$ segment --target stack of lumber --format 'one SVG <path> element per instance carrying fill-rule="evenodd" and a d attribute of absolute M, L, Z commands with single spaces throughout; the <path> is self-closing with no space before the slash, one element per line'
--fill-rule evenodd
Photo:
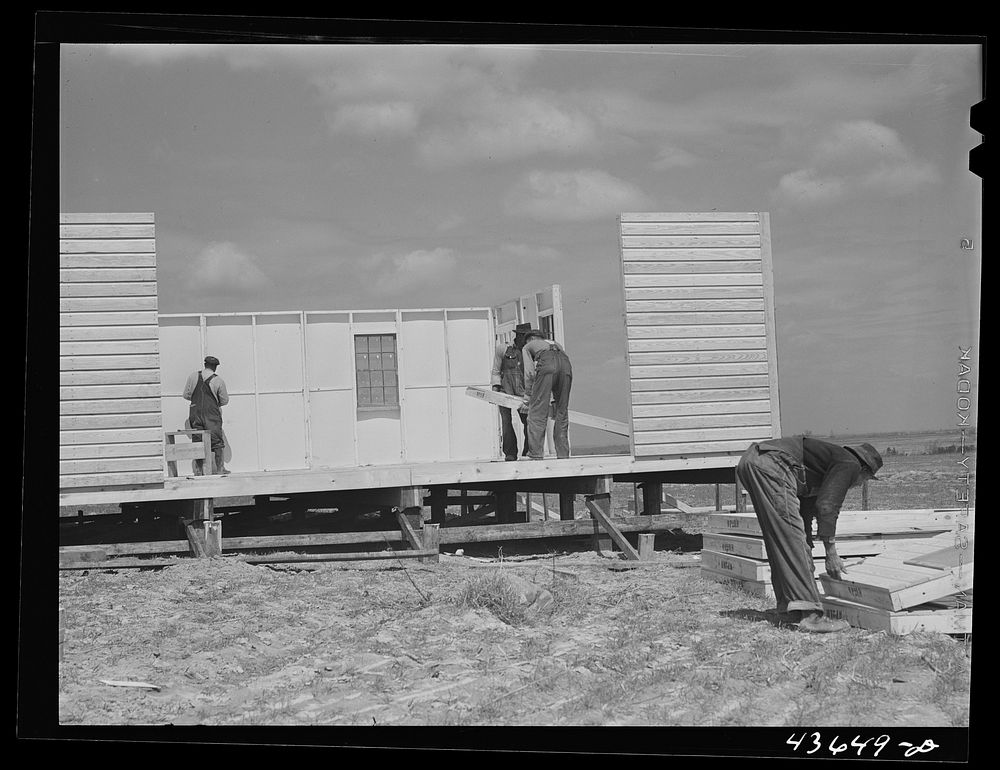
<path fill-rule="evenodd" d="M 859 583 L 873 576 L 871 565 L 877 570 L 891 569 L 888 561 L 902 561 L 942 549 L 945 540 L 954 541 L 958 532 L 967 533 L 973 517 L 969 511 L 961 509 L 840 512 L 837 528 L 837 550 L 847 566 L 847 577 L 857 577 Z M 754 513 L 721 513 L 708 515 L 701 555 L 703 577 L 740 588 L 756 596 L 774 598 L 766 550 L 759 524 Z M 879 591 L 860 589 L 852 582 L 850 589 L 845 581 L 835 581 L 825 574 L 825 548 L 814 535 L 817 584 L 830 613 L 866 628 L 875 621 L 865 613 L 850 605 L 860 597 L 881 596 Z M 908 621 L 883 622 L 879 629 L 916 628 L 919 624 L 913 615 Z M 906 608 L 882 601 L 879 605 L 868 605 L 869 610 L 892 612 Z M 944 600 L 966 589 L 959 587 L 935 597 L 925 597 L 920 601 Z M 971 545 L 966 566 L 971 589 Z M 883 579 L 881 588 L 895 590 L 896 584 Z M 909 591 L 905 600 L 918 596 L 919 592 Z M 928 575 L 909 575 L 915 580 Z M 918 567 L 926 571 L 931 567 Z"/>

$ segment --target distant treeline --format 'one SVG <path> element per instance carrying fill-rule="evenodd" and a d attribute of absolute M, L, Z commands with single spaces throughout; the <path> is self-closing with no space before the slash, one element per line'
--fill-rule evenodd
<path fill-rule="evenodd" d="M 964 446 L 957 444 L 942 445 L 932 444 L 926 445 L 922 451 L 913 451 L 907 450 L 901 451 L 891 446 L 887 447 L 884 453 L 887 456 L 892 456 L 916 454 L 927 454 L 931 455 L 959 453 L 962 452 L 967 453 L 976 451 L 976 444 L 966 444 Z"/>

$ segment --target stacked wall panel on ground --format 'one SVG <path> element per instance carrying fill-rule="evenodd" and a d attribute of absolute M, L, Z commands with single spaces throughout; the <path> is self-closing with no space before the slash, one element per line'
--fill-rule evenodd
<path fill-rule="evenodd" d="M 60 489 L 160 484 L 164 477 L 158 331 L 155 228 L 153 215 L 145 213 L 60 215 Z"/>

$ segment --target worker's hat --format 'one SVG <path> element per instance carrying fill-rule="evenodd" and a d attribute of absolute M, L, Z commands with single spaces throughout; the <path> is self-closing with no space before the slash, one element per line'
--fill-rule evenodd
<path fill-rule="evenodd" d="M 530 331 L 532 328 L 530 323 L 521 323 L 516 325 L 515 330 L 515 334 L 525 334 Z"/>
<path fill-rule="evenodd" d="M 874 479 L 878 471 L 883 465 L 883 459 L 877 450 L 870 443 L 863 443 L 854 445 L 846 445 L 843 447 L 856 456 L 860 462 L 870 470 Z"/>
<path fill-rule="evenodd" d="M 220 361 L 216 357 L 212 356 L 207 356 L 204 360 L 204 365 L 211 367 L 216 367 L 220 365 Z"/>

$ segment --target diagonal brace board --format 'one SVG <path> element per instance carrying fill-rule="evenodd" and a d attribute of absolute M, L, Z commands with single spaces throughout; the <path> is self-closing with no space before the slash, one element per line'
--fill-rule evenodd
<path fill-rule="evenodd" d="M 618 528 L 613 524 L 608 516 L 594 500 L 600 500 L 610 506 L 610 494 L 585 496 L 585 503 L 592 516 L 605 530 L 626 556 L 628 560 L 639 561 L 640 557 L 638 553 L 631 545 Z"/>
<path fill-rule="evenodd" d="M 402 511 L 397 511 L 396 514 L 398 522 L 404 538 L 412 550 L 423 550 L 423 545 L 422 540 L 417 534 L 406 514 Z"/>
<path fill-rule="evenodd" d="M 593 428 L 629 437 L 631 433 L 629 426 L 625 423 L 580 412 L 569 410 L 568 416 L 571 423 Z M 466 395 L 497 405 L 517 410 L 524 403 L 521 398 L 500 392 L 470 386 L 466 388 Z"/>

